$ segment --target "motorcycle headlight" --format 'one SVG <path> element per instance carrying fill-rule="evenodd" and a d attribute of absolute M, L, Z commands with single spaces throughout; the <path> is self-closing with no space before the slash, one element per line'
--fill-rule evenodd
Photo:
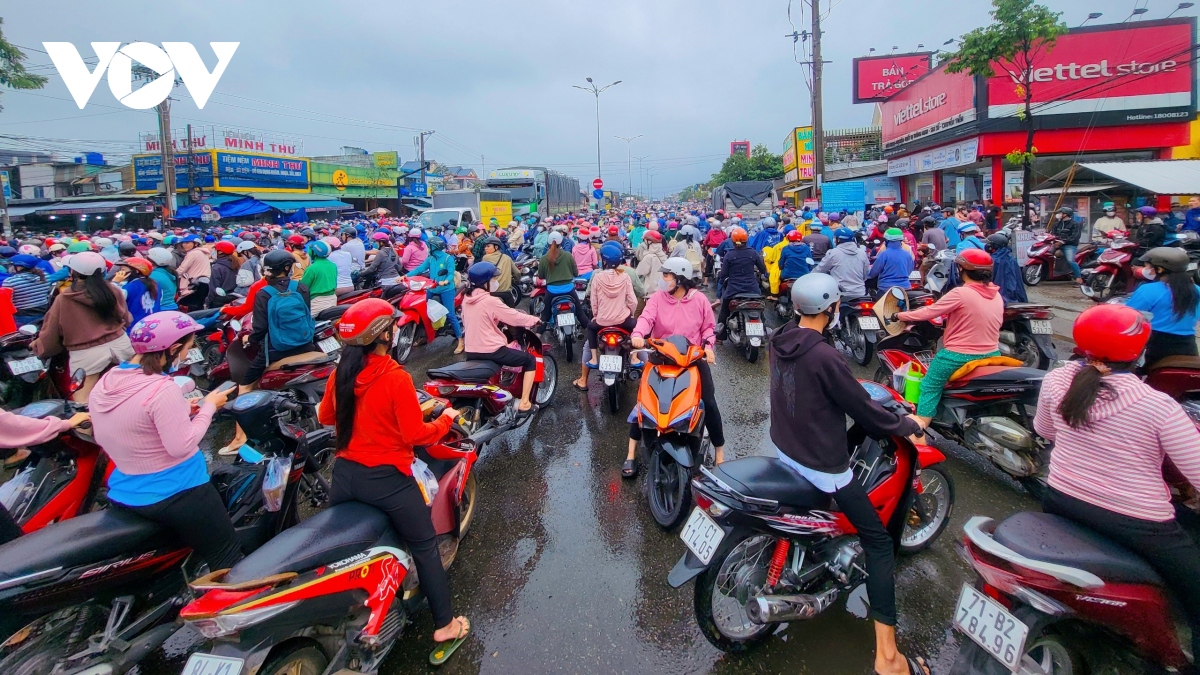
<path fill-rule="evenodd" d="M 194 628 L 207 638 L 211 639 L 235 633 L 246 627 L 259 623 L 275 616 L 299 604 L 299 600 L 251 610 L 187 621 Z"/>
<path fill-rule="evenodd" d="M 689 410 L 671 420 L 669 427 L 674 430 L 680 432 L 687 432 L 690 428 L 690 421 L 694 411 L 693 410 Z"/>

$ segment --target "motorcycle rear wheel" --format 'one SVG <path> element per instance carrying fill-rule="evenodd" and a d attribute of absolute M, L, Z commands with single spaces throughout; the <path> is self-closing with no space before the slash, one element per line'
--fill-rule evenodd
<path fill-rule="evenodd" d="M 709 566 L 696 579 L 694 589 L 694 609 L 697 622 L 705 638 L 715 647 L 727 653 L 741 653 L 770 636 L 778 624 L 754 624 L 744 610 L 749 598 L 760 591 L 765 583 L 776 540 L 767 534 L 747 534 L 735 535 L 723 543 Z"/>
<path fill-rule="evenodd" d="M 1027 647 L 1025 654 L 1041 667 L 1042 671 L 1050 675 L 1080 675 L 1086 672 L 1086 667 L 1084 662 L 1077 651 L 1066 643 L 1057 633 L 1044 633 L 1035 640 L 1032 645 Z"/>
<path fill-rule="evenodd" d="M 543 407 L 549 404 L 557 388 L 557 363 L 553 356 L 543 353 L 543 381 L 538 384 L 537 392 L 534 401 L 539 407 Z"/>
<path fill-rule="evenodd" d="M 867 365 L 871 360 L 873 356 L 873 346 L 867 339 L 865 331 L 858 325 L 856 321 L 851 320 L 849 327 L 848 336 L 850 340 L 850 348 L 852 356 L 856 363 L 863 366 Z"/>
<path fill-rule="evenodd" d="M 621 384 L 619 381 L 611 385 L 606 385 L 607 393 L 607 400 L 610 413 L 616 415 L 619 411 L 621 394 L 620 390 Z"/>
<path fill-rule="evenodd" d="M 82 650 L 87 644 L 87 637 L 103 630 L 107 622 L 108 608 L 94 604 L 86 603 L 75 607 L 65 609 L 40 619 L 24 628 L 20 632 L 30 630 L 36 634 L 19 643 L 10 651 L 6 649 L 0 662 L 0 673 L 7 675 L 48 675 L 52 673 L 58 662 Z M 68 638 L 74 631 L 79 637 L 76 642 L 69 642 Z"/>
<path fill-rule="evenodd" d="M 277 656 L 258 671 L 262 675 L 321 675 L 328 666 L 328 661 L 320 649 L 310 644 L 301 643 Z"/>
<path fill-rule="evenodd" d="M 651 453 L 646 478 L 647 495 L 651 513 L 657 524 L 665 530 L 670 531 L 680 524 L 688 514 L 692 499 L 689 473 L 687 468 L 677 463 L 672 456 L 656 444 Z"/>

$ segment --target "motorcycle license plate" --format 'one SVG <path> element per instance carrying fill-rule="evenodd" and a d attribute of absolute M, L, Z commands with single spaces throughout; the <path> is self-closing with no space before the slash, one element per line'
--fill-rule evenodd
<path fill-rule="evenodd" d="M 1031 333 L 1038 335 L 1053 335 L 1053 329 L 1050 320 L 1030 320 L 1031 328 Z"/>
<path fill-rule="evenodd" d="M 864 330 L 880 330 L 880 324 L 878 318 L 873 316 L 863 316 L 858 318 L 860 328 Z"/>
<path fill-rule="evenodd" d="M 329 337 L 319 342 L 318 346 L 326 355 L 335 351 L 339 348 L 339 340 L 335 337 Z"/>
<path fill-rule="evenodd" d="M 765 335 L 764 325 L 758 321 L 751 321 L 746 323 L 746 335 L 760 337 Z"/>
<path fill-rule="evenodd" d="M 205 654 L 193 653 L 190 657 L 180 675 L 237 675 L 241 673 L 244 660 L 239 658 L 217 656 Z"/>
<path fill-rule="evenodd" d="M 8 366 L 13 375 L 17 376 L 28 373 L 37 372 L 45 370 L 45 366 L 38 356 L 31 356 L 23 359 L 16 359 L 7 361 Z"/>
<path fill-rule="evenodd" d="M 201 349 L 197 348 L 191 348 L 183 365 L 191 365 L 203 362 L 204 360 L 204 355 Z"/>
<path fill-rule="evenodd" d="M 556 317 L 557 326 L 561 327 L 570 326 L 574 326 L 576 323 L 576 318 L 574 314 L 570 313 L 560 313 Z"/>
<path fill-rule="evenodd" d="M 599 360 L 599 369 L 603 372 L 609 372 L 616 373 L 622 371 L 623 361 L 622 356 L 616 355 L 600 355 Z"/>
<path fill-rule="evenodd" d="M 724 537 L 726 533 L 713 520 L 698 507 L 695 507 L 689 517 L 680 536 L 687 547 L 703 563 L 707 565 L 711 560 Z"/>
<path fill-rule="evenodd" d="M 978 591 L 969 585 L 964 584 L 955 611 L 953 622 L 956 628 L 969 637 L 1010 670 L 1016 672 L 1021 662 L 1028 633 L 1028 627 L 999 604 Z"/>

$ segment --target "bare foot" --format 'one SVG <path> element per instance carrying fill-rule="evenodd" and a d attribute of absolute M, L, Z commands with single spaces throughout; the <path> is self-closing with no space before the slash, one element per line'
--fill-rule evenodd
<path fill-rule="evenodd" d="M 906 657 L 898 652 L 896 652 L 893 659 L 889 660 L 881 655 L 877 654 L 875 663 L 874 670 L 877 675 L 931 675 L 931 671 L 922 658 L 918 657 L 916 660 L 921 667 L 921 671 L 915 673 L 911 671 Z"/>
<path fill-rule="evenodd" d="M 444 627 L 434 631 L 433 638 L 435 642 L 444 642 L 455 639 L 464 635 L 470 630 L 470 623 L 465 617 L 459 616 L 454 619 Z"/>

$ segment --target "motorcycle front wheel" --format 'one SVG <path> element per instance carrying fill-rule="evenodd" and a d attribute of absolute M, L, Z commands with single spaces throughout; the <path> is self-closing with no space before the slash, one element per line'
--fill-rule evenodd
<path fill-rule="evenodd" d="M 954 500 L 954 486 L 950 476 L 937 467 L 921 469 L 920 480 L 923 492 L 915 496 L 915 501 L 905 522 L 901 538 L 900 551 L 909 555 L 923 550 L 932 544 L 943 532 L 949 524 Z"/>
<path fill-rule="evenodd" d="M 1035 286 L 1039 284 L 1045 276 L 1045 263 L 1041 264 L 1029 264 L 1024 267 L 1022 275 L 1024 283 L 1028 286 Z"/>
<path fill-rule="evenodd" d="M 1093 293 L 1092 299 L 1096 302 L 1104 302 L 1111 298 L 1113 294 L 1112 274 L 1106 272 L 1093 275 L 1090 282 Z"/>
<path fill-rule="evenodd" d="M 669 532 L 682 522 L 689 512 L 688 508 L 692 503 L 689 470 L 677 463 L 672 456 L 656 444 L 652 450 L 646 475 L 647 496 L 652 516 L 658 525 Z"/>
<path fill-rule="evenodd" d="M 736 535 L 723 543 L 709 566 L 697 577 L 694 588 L 694 609 L 697 621 L 703 635 L 715 647 L 727 653 L 741 653 L 767 638 L 773 631 L 777 624 L 757 624 L 751 621 L 745 608 L 750 598 L 761 592 L 766 582 L 769 567 L 776 540 L 770 536 L 762 534 L 742 534 L 740 538 Z"/>
<path fill-rule="evenodd" d="M 327 669 L 328 661 L 320 649 L 305 642 L 301 642 L 295 647 L 274 658 L 258 672 L 262 675 L 320 675 Z"/>
<path fill-rule="evenodd" d="M 416 327 L 416 323 L 410 323 L 400 329 L 394 349 L 395 358 L 398 363 L 404 364 L 410 356 L 415 339 Z"/>

